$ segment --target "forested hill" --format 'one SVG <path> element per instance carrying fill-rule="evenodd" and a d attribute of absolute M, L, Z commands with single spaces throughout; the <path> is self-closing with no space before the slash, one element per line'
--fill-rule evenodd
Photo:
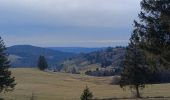
<path fill-rule="evenodd" d="M 45 48 L 32 46 L 30 45 L 15 45 L 17 46 L 12 46 L 7 48 L 7 53 L 9 54 L 9 58 L 11 62 L 12 67 L 35 67 L 37 64 L 38 57 L 41 55 L 45 56 L 50 66 L 55 66 L 56 63 L 65 59 L 66 58 L 71 57 L 76 54 L 72 53 L 70 53 L 58 51 Z"/>
<path fill-rule="evenodd" d="M 78 70 L 87 70 L 99 68 L 113 68 L 120 67 L 122 63 L 121 63 L 124 58 L 125 49 L 124 47 L 120 47 L 112 48 L 111 47 L 107 48 L 101 48 L 96 49 L 92 48 L 93 49 L 87 48 L 87 49 L 89 53 L 84 52 L 79 54 L 75 53 L 64 52 L 62 51 L 49 49 L 49 48 L 38 47 L 29 45 L 16 45 L 7 48 L 7 53 L 9 54 L 9 58 L 11 62 L 12 67 L 36 67 L 37 65 L 37 61 L 39 56 L 41 55 L 45 56 L 50 67 L 57 69 L 61 69 L 63 71 L 70 72 L 74 68 Z M 81 52 L 82 50 L 82 49 L 79 51 L 75 51 L 77 52 Z M 72 50 L 74 49 L 76 48 L 72 48 Z"/>
<path fill-rule="evenodd" d="M 90 53 L 96 51 L 107 49 L 103 47 L 104 48 L 94 48 L 80 47 L 48 47 L 48 49 L 50 49 L 64 52 L 77 53 L 75 54 L 84 53 Z"/>
<path fill-rule="evenodd" d="M 107 48 L 103 50 L 96 51 L 89 53 L 83 53 L 76 56 L 68 59 L 63 62 L 59 65 L 58 64 L 58 68 L 61 68 L 61 71 L 67 72 L 71 72 L 71 73 L 75 71 L 76 70 L 80 72 L 83 71 L 83 72 L 88 71 L 93 71 L 97 69 L 99 70 L 102 69 L 106 70 L 117 69 L 121 69 L 121 66 L 122 62 L 124 59 L 126 48 L 122 47 L 118 47 L 114 48 L 108 47 L 110 48 Z"/>

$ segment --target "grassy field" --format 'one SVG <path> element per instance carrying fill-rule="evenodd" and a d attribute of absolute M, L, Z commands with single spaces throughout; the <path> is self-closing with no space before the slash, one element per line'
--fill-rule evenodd
<path fill-rule="evenodd" d="M 95 97 L 100 99 L 105 98 L 118 98 L 131 97 L 131 93 L 129 90 L 123 91 L 119 86 L 113 85 L 109 85 L 110 82 L 112 78 L 110 77 L 100 77 L 102 78 L 79 75 L 75 75 L 63 73 L 54 73 L 42 72 L 35 69 L 11 69 L 13 73 L 13 74 L 16 78 L 17 84 L 16 88 L 13 92 L 7 93 L 1 96 L 5 98 L 5 100 L 30 100 L 30 98 L 32 94 L 34 95 L 36 99 L 34 100 L 79 100 L 81 94 L 85 86 L 87 85 L 93 93 Z M 163 84 L 159 85 L 150 85 L 144 90 L 142 95 L 145 97 L 149 96 L 152 97 L 163 97 L 161 96 L 169 97 L 170 95 L 170 84 Z M 158 99 L 161 100 L 167 100 L 165 99 Z M 166 99 L 169 100 L 170 100 L 170 99 Z"/>

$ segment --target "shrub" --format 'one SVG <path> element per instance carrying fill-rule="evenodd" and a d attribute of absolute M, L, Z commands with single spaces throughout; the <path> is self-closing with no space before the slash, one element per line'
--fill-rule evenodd
<path fill-rule="evenodd" d="M 92 91 L 91 93 L 89 89 L 86 85 L 86 87 L 83 92 L 80 98 L 82 100 L 91 100 L 93 96 Z"/>

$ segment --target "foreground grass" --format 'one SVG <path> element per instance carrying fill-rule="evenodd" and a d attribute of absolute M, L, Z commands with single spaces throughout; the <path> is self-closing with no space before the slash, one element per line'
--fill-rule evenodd
<path fill-rule="evenodd" d="M 109 85 L 110 82 L 112 78 L 110 77 L 100 77 L 102 78 L 79 75 L 75 75 L 63 73 L 52 73 L 42 72 L 35 69 L 11 69 L 13 73 L 13 74 L 16 78 L 17 84 L 16 88 L 13 92 L 2 95 L 6 100 L 29 100 L 32 94 L 35 96 L 35 100 L 79 100 L 79 98 L 85 86 L 88 85 L 88 86 L 93 93 L 95 97 L 100 99 L 105 98 L 122 98 L 131 97 L 131 93 L 129 90 L 125 91 L 121 90 L 119 86 L 115 85 Z M 147 87 L 143 92 L 143 96 L 146 97 L 148 96 L 153 97 L 160 97 L 164 96 L 166 97 L 170 97 L 170 84 L 163 84 L 159 85 L 155 85 L 147 86 Z"/>

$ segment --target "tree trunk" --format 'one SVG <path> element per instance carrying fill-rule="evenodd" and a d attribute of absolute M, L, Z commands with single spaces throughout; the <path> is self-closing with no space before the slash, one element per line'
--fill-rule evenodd
<path fill-rule="evenodd" d="M 139 86 L 137 84 L 136 86 L 136 97 L 138 98 L 142 97 L 140 95 L 139 89 Z"/>

